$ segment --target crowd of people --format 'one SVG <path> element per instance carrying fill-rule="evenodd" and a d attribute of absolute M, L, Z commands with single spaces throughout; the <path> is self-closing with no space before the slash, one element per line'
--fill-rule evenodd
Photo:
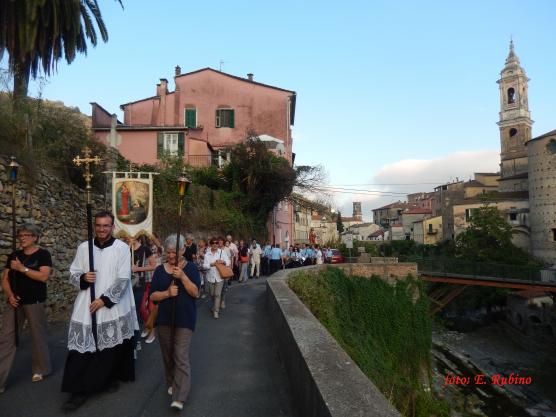
<path fill-rule="evenodd" d="M 316 244 L 283 247 L 268 242 L 262 246 L 255 240 L 233 240 L 231 236 L 194 240 L 192 236 L 170 235 L 162 243 L 154 235 L 117 239 L 113 236 L 115 216 L 104 210 L 94 216 L 93 269 L 89 267 L 90 254 L 88 241 L 80 243 L 69 271 L 69 282 L 78 289 L 68 329 L 68 349 L 61 390 L 70 394 L 62 409 L 67 412 L 77 409 L 93 394 L 103 391 L 116 392 L 120 381 L 133 381 L 135 377 L 135 360 L 141 350 L 141 339 L 148 345 L 158 338 L 165 372 L 165 379 L 172 409 L 182 410 L 191 386 L 190 376 L 189 349 L 197 318 L 196 300 L 210 296 L 210 313 L 217 320 L 226 305 L 226 294 L 233 281 L 240 283 L 270 275 L 281 269 L 321 263 L 331 260 L 331 251 Z M 17 347 L 18 328 L 27 320 L 32 344 L 32 382 L 38 382 L 53 372 L 48 348 L 45 307 L 46 284 L 52 268 L 51 253 L 39 247 L 40 231 L 35 224 L 25 224 L 16 231 L 20 249 L 9 257 L 2 275 L 2 285 L 9 307 L 4 310 L 2 327 L 0 331 L 0 394 L 4 392 Z"/>

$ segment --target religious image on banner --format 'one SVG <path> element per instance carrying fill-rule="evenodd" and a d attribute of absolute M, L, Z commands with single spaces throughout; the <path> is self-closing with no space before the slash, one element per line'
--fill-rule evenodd
<path fill-rule="evenodd" d="M 144 222 L 148 215 L 149 205 L 149 188 L 148 184 L 134 180 L 127 180 L 116 183 L 116 215 L 119 221 L 126 224 L 138 224 Z"/>
<path fill-rule="evenodd" d="M 113 211 L 115 218 L 116 231 L 117 235 L 123 235 L 136 236 L 143 233 L 152 233 L 152 176 L 149 174 L 147 178 L 141 177 L 141 173 L 126 173 L 124 177 L 113 176 Z"/>

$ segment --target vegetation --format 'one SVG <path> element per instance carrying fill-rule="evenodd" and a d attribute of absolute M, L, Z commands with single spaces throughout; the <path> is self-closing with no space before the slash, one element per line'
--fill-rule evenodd
<path fill-rule="evenodd" d="M 230 162 L 222 169 L 211 167 L 197 168 L 185 167 L 192 179 L 192 185 L 186 203 L 184 220 L 186 228 L 219 234 L 230 233 L 235 236 L 248 239 L 255 238 L 262 240 L 267 239 L 267 221 L 275 206 L 289 197 L 293 188 L 299 180 L 298 172 L 289 165 L 288 161 L 268 151 L 265 144 L 252 134 L 245 142 L 232 148 Z M 136 169 L 143 171 L 156 171 L 160 173 L 154 181 L 155 204 L 157 208 L 155 215 L 155 224 L 158 231 L 163 234 L 175 231 L 177 226 L 177 206 L 176 179 L 184 167 L 182 158 L 166 156 L 158 166 L 142 165 Z M 175 194 L 176 198 L 167 198 Z"/>
<path fill-rule="evenodd" d="M 55 69 L 58 62 L 63 56 L 69 64 L 75 59 L 77 53 L 87 53 L 87 39 L 96 47 L 98 37 L 95 23 L 104 42 L 108 41 L 108 34 L 98 5 L 97 0 L 30 0 L 24 1 L 0 0 L 0 59 L 5 51 L 9 54 L 8 62 L 9 68 L 14 77 L 14 98 L 26 97 L 30 75 L 35 79 L 41 68 L 47 76 Z M 116 0 L 122 5 L 122 0 Z"/>
<path fill-rule="evenodd" d="M 0 93 L 0 148 L 5 156 L 14 155 L 25 168 L 23 175 L 32 184 L 40 168 L 44 168 L 66 180 L 83 188 L 84 184 L 81 170 L 73 165 L 72 160 L 76 155 L 80 154 L 83 147 L 90 146 L 95 154 L 104 154 L 106 148 L 98 142 L 93 140 L 87 117 L 80 113 L 78 109 L 65 107 L 61 104 L 38 99 L 28 99 L 24 105 L 24 110 L 14 108 L 14 102 L 8 94 Z M 105 180 L 103 175 L 94 175 L 93 184 L 97 192 L 104 192 Z M 22 114 L 27 115 L 22 123 Z"/>
<path fill-rule="evenodd" d="M 341 213 L 339 210 L 338 213 L 336 221 L 336 228 L 338 232 L 339 233 L 341 234 L 345 229 L 342 220 Z"/>
<path fill-rule="evenodd" d="M 313 275 L 302 273 L 293 275 L 289 280 L 289 285 L 319 320 L 330 332 L 361 369 L 404 416 L 418 417 L 449 416 L 448 407 L 433 398 L 426 388 L 430 385 L 431 320 L 429 314 L 428 298 L 424 295 L 422 285 L 410 277 L 391 286 L 377 277 L 369 278 L 346 275 L 341 269 L 329 268 L 324 272 Z"/>

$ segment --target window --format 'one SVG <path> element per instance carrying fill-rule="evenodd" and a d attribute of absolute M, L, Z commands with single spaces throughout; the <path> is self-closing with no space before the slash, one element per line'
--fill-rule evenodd
<path fill-rule="evenodd" d="M 430 223 L 428 225 L 428 233 L 432 234 L 433 232 L 433 225 L 434 224 Z"/>
<path fill-rule="evenodd" d="M 196 108 L 186 108 L 185 111 L 185 127 L 192 128 L 198 127 L 197 126 Z"/>
<path fill-rule="evenodd" d="M 235 127 L 235 123 L 234 110 L 232 109 L 219 109 L 217 110 L 216 111 L 216 127 L 228 127 L 233 128 Z"/>
<path fill-rule="evenodd" d="M 476 213 L 477 208 L 471 208 L 469 209 L 465 209 L 465 214 L 466 222 L 469 222 L 471 219 L 474 213 L 475 211 Z"/>
<path fill-rule="evenodd" d="M 159 159 L 165 154 L 176 156 L 179 154 L 183 155 L 185 146 L 184 136 L 184 132 L 159 132 L 157 138 L 157 158 Z"/>
<path fill-rule="evenodd" d="M 511 128 L 509 132 L 509 136 L 512 137 L 514 137 L 517 133 L 517 129 L 513 128 Z"/>
<path fill-rule="evenodd" d="M 507 98 L 508 104 L 512 104 L 515 103 L 516 99 L 516 95 L 515 90 L 514 88 L 509 88 L 507 91 Z"/>
<path fill-rule="evenodd" d="M 553 228 L 552 231 L 553 237 L 553 241 L 556 241 L 556 228 Z"/>
<path fill-rule="evenodd" d="M 517 213 L 513 212 L 511 212 L 510 214 L 509 212 L 509 217 L 510 221 L 516 221 L 517 219 Z"/>
<path fill-rule="evenodd" d="M 178 151 L 178 134 L 176 133 L 165 133 L 164 136 L 163 150 L 170 155 L 174 156 L 177 155 Z"/>

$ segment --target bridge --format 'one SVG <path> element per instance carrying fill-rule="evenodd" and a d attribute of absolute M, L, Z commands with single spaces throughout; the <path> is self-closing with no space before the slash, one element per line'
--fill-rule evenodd
<path fill-rule="evenodd" d="M 556 293 L 556 270 L 547 270 L 536 267 L 485 263 L 446 258 L 441 259 L 425 258 L 414 258 L 406 260 L 418 263 L 418 273 L 421 280 L 440 284 L 431 287 L 429 291 L 429 297 L 434 305 L 431 311 L 434 315 L 446 305 L 458 296 L 469 286 L 482 286 Z M 456 284 L 448 286 L 442 284 Z"/>

